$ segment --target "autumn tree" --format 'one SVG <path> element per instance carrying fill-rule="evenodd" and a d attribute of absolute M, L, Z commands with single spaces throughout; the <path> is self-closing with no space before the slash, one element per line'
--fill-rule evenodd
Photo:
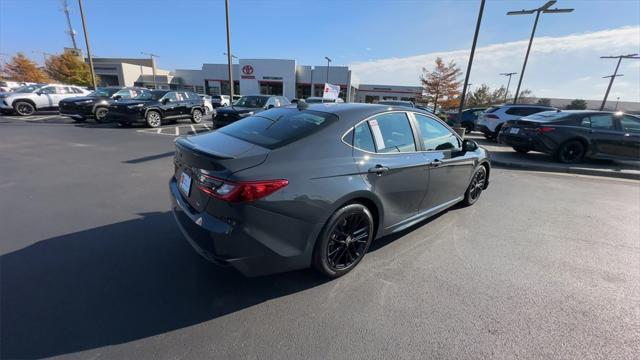
<path fill-rule="evenodd" d="M 461 73 L 460 69 L 456 66 L 455 62 L 451 61 L 447 64 L 438 56 L 435 61 L 435 66 L 434 70 L 430 72 L 425 68 L 422 69 L 423 73 L 420 78 L 424 91 L 424 97 L 428 103 L 433 104 L 433 112 L 435 113 L 441 99 L 441 106 L 447 108 L 452 108 L 459 104 L 460 88 L 461 83 L 456 79 Z"/>
<path fill-rule="evenodd" d="M 40 83 L 49 81 L 47 74 L 39 68 L 35 62 L 26 57 L 23 53 L 19 52 L 14 56 L 12 58 L 2 69 L 3 77 L 16 81 L 23 82 L 35 82 Z"/>
<path fill-rule="evenodd" d="M 46 70 L 52 78 L 62 83 L 83 86 L 92 86 L 91 73 L 89 65 L 84 62 L 82 58 L 68 51 L 60 55 L 54 55 L 49 57 L 46 62 Z"/>
<path fill-rule="evenodd" d="M 539 98 L 536 103 L 538 105 L 546 106 L 550 107 L 551 105 L 551 100 L 548 98 Z"/>
<path fill-rule="evenodd" d="M 586 110 L 587 108 L 587 104 L 585 100 L 579 99 L 574 99 L 576 100 L 572 100 L 571 103 L 566 106 L 566 109 L 569 110 Z"/>

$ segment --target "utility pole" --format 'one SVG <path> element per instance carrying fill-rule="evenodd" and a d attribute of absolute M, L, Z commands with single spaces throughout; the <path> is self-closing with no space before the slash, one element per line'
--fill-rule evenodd
<path fill-rule="evenodd" d="M 505 92 L 504 98 L 504 102 L 506 103 L 508 94 L 509 86 L 510 88 L 511 77 L 516 74 L 518 73 L 516 72 L 512 72 L 508 73 L 502 73 L 499 75 L 508 76 L 508 83 Z"/>
<path fill-rule="evenodd" d="M 70 13 L 68 4 L 68 0 L 63 0 L 63 11 L 65 12 L 68 28 L 67 33 L 70 37 L 72 41 L 72 44 L 74 49 L 78 49 L 75 37 L 77 33 L 76 32 L 72 27 L 70 16 Z"/>
<path fill-rule="evenodd" d="M 617 108 L 619 103 L 620 97 L 617 97 L 616 104 L 614 110 L 615 111 L 617 111 Z"/>
<path fill-rule="evenodd" d="M 92 82 L 94 90 L 98 89 L 97 88 L 95 73 L 94 68 L 93 59 L 91 54 L 89 36 L 87 31 L 85 15 L 84 16 L 83 4 L 82 0 L 78 0 L 81 17 L 85 41 L 87 50 L 87 54 L 89 61 Z M 74 40 L 74 48 L 78 49 L 76 48 Z"/>
<path fill-rule="evenodd" d="M 602 77 L 605 78 L 610 78 L 610 80 L 604 96 L 604 98 L 600 108 L 601 112 L 604 108 L 615 77 L 624 76 L 621 74 L 617 74 L 620 65 L 623 58 L 626 59 L 640 59 L 639 54 L 626 54 L 628 55 L 608 56 L 601 56 L 601 58 L 608 59 L 617 58 L 618 60 L 615 70 L 613 75 Z"/>
<path fill-rule="evenodd" d="M 461 94 L 459 107 L 458 111 L 457 122 L 460 123 L 462 119 L 462 112 L 466 96 L 467 88 L 469 85 L 469 78 L 473 62 L 474 55 L 481 23 L 485 2 L 485 0 L 481 0 L 480 5 L 475 31 L 473 39 L 472 46 L 465 77 L 462 94 Z M 434 105 L 433 113 L 435 114 L 437 105 L 437 101 Z"/>
<path fill-rule="evenodd" d="M 156 74 L 156 65 L 155 58 L 160 57 L 157 55 L 152 53 L 142 52 L 140 53 L 144 55 L 149 55 L 150 58 L 152 63 L 152 71 L 153 77 L 154 89 L 158 89 L 157 85 Z"/>
<path fill-rule="evenodd" d="M 327 64 L 326 79 L 326 83 L 329 83 L 329 70 L 330 64 L 332 61 L 329 57 L 325 57 L 326 61 L 327 59 Z"/>
<path fill-rule="evenodd" d="M 233 105 L 234 87 L 233 77 L 232 70 L 232 55 L 231 48 L 230 31 L 229 8 L 229 0 L 225 0 L 226 24 L 227 49 L 228 69 L 228 73 L 230 93 L 230 101 Z"/>
<path fill-rule="evenodd" d="M 514 104 L 518 103 L 517 102 L 523 78 L 525 71 L 533 40 L 537 26 L 538 21 L 541 13 L 567 13 L 575 11 L 571 8 L 561 9 L 556 8 L 554 9 L 548 9 L 552 6 L 558 1 L 552 0 L 546 3 L 542 6 L 536 9 L 525 10 L 515 11 L 511 11 L 507 12 L 507 15 L 523 15 L 536 14 L 535 20 L 528 45 L 524 61 L 520 75 L 518 83 L 516 92 L 514 98 Z"/>

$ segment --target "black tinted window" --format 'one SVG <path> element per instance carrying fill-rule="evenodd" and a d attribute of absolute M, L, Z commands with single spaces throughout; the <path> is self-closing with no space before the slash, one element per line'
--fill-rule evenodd
<path fill-rule="evenodd" d="M 388 113 L 377 116 L 368 121 L 377 148 L 377 152 L 382 153 L 415 151 L 416 149 L 412 130 L 408 119 L 406 113 L 402 112 L 395 112 L 393 113 Z"/>
<path fill-rule="evenodd" d="M 373 138 L 371 132 L 370 128 L 367 122 L 363 122 L 355 128 L 355 133 L 354 137 L 353 146 L 359 149 L 371 152 L 375 152 L 375 147 Z"/>
<path fill-rule="evenodd" d="M 415 114 L 415 115 L 421 135 L 424 146 L 426 151 L 439 150 L 448 150 L 460 148 L 460 143 L 458 138 L 449 130 L 439 122 L 426 116 L 419 114 Z"/>
<path fill-rule="evenodd" d="M 609 114 L 593 114 L 595 115 L 590 115 L 590 118 L 591 128 L 598 129 L 605 129 L 610 130 L 614 129 L 613 117 Z"/>
<path fill-rule="evenodd" d="M 218 131 L 233 137 L 264 147 L 271 149 L 275 149 L 286 145 L 290 143 L 308 136 L 325 127 L 337 120 L 337 116 L 327 113 L 311 111 L 300 111 L 296 109 L 287 109 L 279 108 L 262 112 L 257 115 L 248 117 L 235 122 L 222 128 Z"/>
<path fill-rule="evenodd" d="M 620 119 L 621 127 L 624 132 L 635 133 L 640 133 L 640 119 L 631 116 L 625 115 Z"/>

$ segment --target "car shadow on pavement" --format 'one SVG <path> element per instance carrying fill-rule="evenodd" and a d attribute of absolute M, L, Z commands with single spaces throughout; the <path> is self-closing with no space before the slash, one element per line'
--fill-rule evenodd
<path fill-rule="evenodd" d="M 39 358 L 65 354 L 111 345 L 120 344 L 197 324 L 267 301 L 323 284 L 327 279 L 311 270 L 306 270 L 256 278 L 247 278 L 230 268 L 221 268 L 210 264 L 197 255 L 179 233 L 170 212 L 143 213 L 138 218 L 47 239 L 0 257 L 0 308 L 1 358 Z"/>

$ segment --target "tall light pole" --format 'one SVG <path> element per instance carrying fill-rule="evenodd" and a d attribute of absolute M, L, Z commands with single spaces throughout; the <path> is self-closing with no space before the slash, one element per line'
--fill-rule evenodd
<path fill-rule="evenodd" d="M 235 59 L 240 59 L 238 57 L 232 54 L 231 57 Z M 228 53 L 224 52 L 223 55 L 228 55 Z"/>
<path fill-rule="evenodd" d="M 67 0 L 63 0 L 63 10 L 65 14 L 67 22 L 68 28 L 67 32 L 72 40 L 72 44 L 74 49 L 78 49 L 75 36 L 76 36 L 76 32 L 73 28 L 71 22 L 70 13 L 69 9 L 68 2 Z"/>
<path fill-rule="evenodd" d="M 231 50 L 230 31 L 229 8 L 229 0 L 225 0 L 226 24 L 227 53 L 228 67 L 228 74 L 230 89 L 230 100 L 233 104 L 234 89 L 234 85 L 232 73 L 232 54 Z"/>
<path fill-rule="evenodd" d="M 506 103 L 508 94 L 509 86 L 510 88 L 511 77 L 516 74 L 518 73 L 516 72 L 512 72 L 508 73 L 502 73 L 499 75 L 508 76 L 508 83 L 505 92 L 504 98 L 504 102 Z"/>
<path fill-rule="evenodd" d="M 472 66 L 478 36 L 482 19 L 483 12 L 485 3 L 485 0 L 481 0 L 480 5 L 475 31 L 473 39 L 472 46 L 467 68 L 464 82 L 463 89 L 460 99 L 457 122 L 460 123 L 462 119 L 462 112 L 464 105 L 466 96 L 467 88 L 469 85 L 469 78 Z M 437 101 L 434 105 L 433 113 L 435 114 L 437 105 Z"/>
<path fill-rule="evenodd" d="M 327 64 L 326 79 L 326 83 L 329 83 L 329 70 L 330 64 L 332 61 L 329 57 L 325 57 L 326 61 L 327 59 Z"/>
<path fill-rule="evenodd" d="M 90 46 L 89 36 L 87 30 L 86 21 L 83 8 L 83 0 L 78 0 L 81 17 L 84 35 L 87 50 L 87 54 L 89 61 L 90 70 L 91 74 L 92 82 L 94 90 L 97 89 L 96 79 L 95 74 L 93 60 L 91 53 Z"/>
<path fill-rule="evenodd" d="M 536 15 L 528 46 L 519 79 L 516 92 L 514 98 L 514 104 L 518 103 L 517 102 L 523 78 L 525 71 L 533 40 L 537 26 L 538 21 L 541 13 L 567 13 L 572 12 L 575 10 L 570 8 L 562 9 L 554 8 L 556 9 L 548 9 L 552 6 L 558 1 L 552 0 L 546 3 L 542 6 L 536 9 L 513 11 L 507 12 L 507 15 L 525 15 L 536 14 Z"/>
<path fill-rule="evenodd" d="M 626 59 L 640 59 L 639 54 L 626 54 L 628 55 L 608 56 L 601 56 L 601 58 L 609 59 L 613 58 L 617 58 L 618 60 L 615 70 L 613 75 L 603 77 L 606 78 L 610 78 L 610 80 L 604 96 L 604 98 L 600 108 L 600 112 L 604 109 L 607 99 L 615 77 L 622 76 L 617 74 L 620 65 L 623 58 Z"/>
<path fill-rule="evenodd" d="M 156 72 L 156 65 L 155 58 L 159 57 L 158 55 L 151 53 L 145 52 L 141 52 L 141 54 L 145 55 L 149 55 L 150 58 L 152 63 L 152 71 L 153 77 L 154 89 L 158 89 L 157 85 Z"/>

